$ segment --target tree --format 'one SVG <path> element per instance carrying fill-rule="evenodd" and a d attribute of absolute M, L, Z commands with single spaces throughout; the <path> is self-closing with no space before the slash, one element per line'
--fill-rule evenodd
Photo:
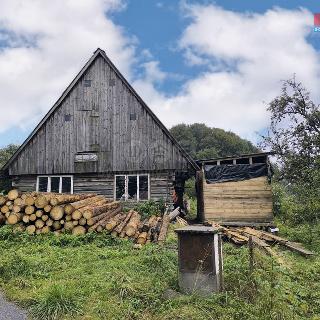
<path fill-rule="evenodd" d="M 170 131 L 176 139 L 191 156 L 197 159 L 213 158 L 237 155 L 246 153 L 257 152 L 258 148 L 254 146 L 251 142 L 241 138 L 232 132 L 228 132 L 222 129 L 208 127 L 204 124 L 195 123 L 191 125 L 181 124 L 175 126 L 170 129 Z"/>
<path fill-rule="evenodd" d="M 309 221 L 320 218 L 320 113 L 320 108 L 310 99 L 310 93 L 294 78 L 284 81 L 280 95 L 269 104 L 268 109 L 271 115 L 271 121 L 268 133 L 263 139 L 262 147 L 273 150 L 278 160 L 279 172 L 279 179 L 292 196 L 294 203 L 294 207 L 293 211 L 297 222 L 308 220 Z"/>
<path fill-rule="evenodd" d="M 5 164 L 8 160 L 9 160 L 19 147 L 18 145 L 13 144 L 9 144 L 9 145 L 3 148 L 0 148 L 0 170 Z"/>
<path fill-rule="evenodd" d="M 0 148 L 0 171 L 5 164 L 12 156 L 16 151 L 19 147 L 18 145 L 10 144 L 9 145 L 3 148 Z M 0 177 L 0 192 L 5 191 L 3 190 L 8 190 L 9 187 L 10 189 L 10 181 L 7 179 L 3 177 Z"/>

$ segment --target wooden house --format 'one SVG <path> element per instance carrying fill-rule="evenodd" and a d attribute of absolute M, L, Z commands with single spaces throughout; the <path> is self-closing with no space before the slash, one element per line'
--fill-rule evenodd
<path fill-rule="evenodd" d="M 200 220 L 212 221 L 226 225 L 268 225 L 272 224 L 273 218 L 273 211 L 272 192 L 270 183 L 271 173 L 271 169 L 268 157 L 269 153 L 257 153 L 241 156 L 212 159 L 198 160 L 197 163 L 202 169 L 202 173 L 197 174 L 198 180 L 198 214 Z"/>
<path fill-rule="evenodd" d="M 170 201 L 175 184 L 180 184 L 197 170 L 197 165 L 183 149 L 114 65 L 103 50 L 97 49 L 93 55 L 50 110 L 5 166 L 1 170 L 12 180 L 12 186 L 25 191 L 80 193 L 86 192 L 102 194 L 108 197 L 125 201 L 132 200 L 162 199 Z"/>

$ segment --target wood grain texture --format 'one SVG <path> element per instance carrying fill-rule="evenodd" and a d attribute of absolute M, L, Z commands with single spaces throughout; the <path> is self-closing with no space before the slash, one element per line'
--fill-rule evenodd
<path fill-rule="evenodd" d="M 190 169 L 190 163 L 137 98 L 132 93 L 124 82 L 115 72 L 102 56 L 97 56 L 69 93 L 61 102 L 59 106 L 50 116 L 26 145 L 18 154 L 10 165 L 9 170 L 9 175 L 96 173 L 122 171 L 160 170 L 181 170 L 186 171 Z M 94 162 L 74 162 L 75 155 L 80 152 L 94 152 L 98 154 L 98 160 Z M 87 88 L 84 84 L 84 80 L 91 80 L 91 86 Z M 130 114 L 135 114 L 136 120 L 130 120 Z"/>
<path fill-rule="evenodd" d="M 241 221 L 258 222 L 272 221 L 273 217 L 272 210 L 273 210 L 272 195 L 271 187 L 266 177 L 261 177 L 248 180 L 233 182 L 226 182 L 211 184 L 204 183 L 204 204 L 205 218 L 210 221 L 223 222 Z"/>

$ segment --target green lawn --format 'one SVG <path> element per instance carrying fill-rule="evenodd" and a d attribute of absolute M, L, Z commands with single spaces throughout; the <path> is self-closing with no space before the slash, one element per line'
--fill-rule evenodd
<path fill-rule="evenodd" d="M 320 319 L 320 257 L 306 259 L 290 252 L 276 249 L 286 263 L 280 267 L 269 258 L 255 249 L 255 271 L 251 277 L 248 271 L 248 252 L 246 247 L 239 248 L 229 244 L 224 244 L 224 269 L 226 292 L 206 298 L 195 296 L 179 296 L 169 299 L 163 293 L 169 288 L 177 290 L 177 261 L 176 240 L 172 230 L 166 246 L 162 248 L 157 245 L 148 245 L 139 250 L 133 248 L 133 244 L 129 241 L 114 239 L 104 234 L 89 234 L 79 237 L 68 235 L 55 236 L 51 235 L 28 236 L 24 234 L 13 234 L 11 228 L 3 227 L 0 231 L 0 285 L 9 299 L 17 301 L 40 319 L 52 318 L 73 319 L 244 319 Z M 309 249 L 320 252 L 319 235 L 319 226 L 291 229 L 280 226 L 284 233 L 294 240 L 301 238 Z"/>

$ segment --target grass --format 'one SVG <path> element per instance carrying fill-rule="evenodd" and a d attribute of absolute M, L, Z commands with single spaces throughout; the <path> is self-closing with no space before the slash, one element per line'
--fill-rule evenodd
<path fill-rule="evenodd" d="M 279 266 L 270 258 L 255 249 L 255 268 L 253 274 L 249 273 L 248 251 L 246 247 L 238 248 L 228 243 L 224 244 L 224 271 L 226 292 L 205 298 L 194 295 L 179 295 L 170 299 L 164 294 L 167 289 L 178 290 L 176 239 L 172 229 L 166 246 L 148 245 L 139 250 L 133 249 L 133 244 L 129 241 L 114 239 L 104 234 L 89 234 L 77 237 L 66 235 L 57 236 L 49 235 L 29 236 L 25 234 L 13 233 L 9 227 L 2 227 L 0 231 L 0 285 L 8 298 L 16 301 L 29 310 L 34 319 L 137 319 L 141 320 L 168 319 L 236 319 L 261 320 L 302 319 L 320 320 L 320 260 L 318 256 L 310 260 L 276 247 L 278 254 L 283 256 L 286 265 Z M 302 238 L 307 247 L 320 254 L 320 242 L 309 235 L 319 235 L 320 226 L 297 227 L 296 229 L 279 226 L 286 235 L 294 240 Z"/>

